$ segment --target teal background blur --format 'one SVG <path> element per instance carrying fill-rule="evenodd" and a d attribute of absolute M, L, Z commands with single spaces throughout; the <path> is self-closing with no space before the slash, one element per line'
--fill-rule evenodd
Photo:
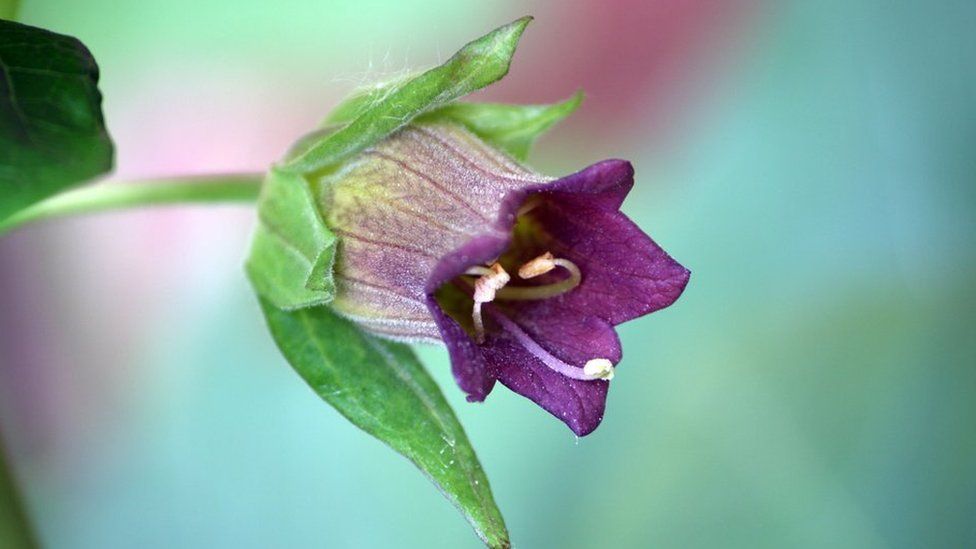
<path fill-rule="evenodd" d="M 760 2 L 654 1 L 530 2 L 196 1 L 23 0 L 21 20 L 82 38 L 101 62 L 107 121 L 118 146 L 118 178 L 262 169 L 354 86 L 443 60 L 465 41 L 527 12 L 535 15 L 507 79 L 480 98 L 534 102 L 557 101 L 581 87 L 590 93 L 582 111 L 540 142 L 533 164 L 557 176 L 611 155 L 633 160 L 639 181 L 624 210 L 693 273 L 689 288 L 673 307 L 621 327 L 625 353 L 601 428 L 581 440 L 534 405 L 499 387 L 483 405 L 467 404 L 451 379 L 442 349 L 419 349 L 475 444 L 517 547 L 976 547 L 976 203 L 976 2 L 904 2 L 843 0 Z M 408 462 L 354 429 L 306 388 L 274 349 L 240 269 L 254 217 L 250 208 L 179 208 L 58 221 L 27 228 L 0 241 L 0 412 L 10 456 L 41 540 L 47 547 L 478 547 L 478 540 L 454 509 Z"/>

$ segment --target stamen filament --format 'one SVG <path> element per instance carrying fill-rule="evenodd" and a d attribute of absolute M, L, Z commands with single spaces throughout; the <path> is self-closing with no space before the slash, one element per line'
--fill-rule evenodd
<path fill-rule="evenodd" d="M 514 322 L 501 313 L 489 310 L 489 314 L 498 322 L 531 354 L 552 370 L 565 376 L 576 380 L 589 381 L 601 379 L 612 379 L 614 372 L 613 364 L 607 359 L 599 358 L 589 360 L 584 367 L 579 367 L 568 364 L 549 353 L 537 343 Z"/>
<path fill-rule="evenodd" d="M 478 301 L 475 301 L 473 306 L 472 317 L 475 333 L 476 340 L 478 344 L 483 344 L 485 341 L 485 331 L 482 313 L 482 302 Z"/>

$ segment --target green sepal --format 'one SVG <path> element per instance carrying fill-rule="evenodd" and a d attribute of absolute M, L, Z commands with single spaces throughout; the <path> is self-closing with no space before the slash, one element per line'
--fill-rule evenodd
<path fill-rule="evenodd" d="M 105 126 L 101 108 L 102 97 L 97 86 L 99 74 L 97 65 L 88 49 L 77 39 L 38 28 L 0 19 L 0 220 L 23 208 L 110 170 L 113 162 L 113 145 Z"/>
<path fill-rule="evenodd" d="M 327 116 L 320 126 L 324 128 L 333 125 L 344 125 L 353 121 L 374 105 L 384 100 L 407 83 L 419 76 L 416 72 L 371 84 L 359 88 L 339 103 Z"/>
<path fill-rule="evenodd" d="M 497 81 L 507 73 L 518 42 L 531 17 L 523 17 L 467 44 L 442 65 L 396 84 L 383 95 L 382 101 L 369 101 L 364 109 L 351 109 L 352 112 L 360 112 L 349 124 L 319 140 L 280 164 L 280 169 L 288 172 L 308 174 L 329 168 L 365 149 L 407 124 L 417 116 Z"/>
<path fill-rule="evenodd" d="M 417 123 L 448 121 L 462 125 L 488 143 L 506 152 L 517 160 L 525 161 L 535 140 L 555 124 L 572 114 L 580 105 L 584 98 L 583 92 L 579 91 L 568 99 L 562 102 L 546 105 L 524 105 L 456 102 L 446 105 L 417 119 Z"/>
<path fill-rule="evenodd" d="M 274 340 L 287 360 L 317 395 L 332 406 L 356 426 L 377 438 L 414 463 L 459 510 L 489 547 L 505 548 L 511 546 L 502 516 L 494 501 L 488 480 L 461 425 L 435 382 L 406 345 L 379 339 L 365 333 L 324 306 L 285 312 L 271 302 L 261 299 L 261 305 Z"/>
<path fill-rule="evenodd" d="M 332 270 L 335 257 L 336 238 L 323 221 L 307 181 L 299 175 L 285 173 L 273 168 L 267 174 L 258 203 L 258 221 L 246 267 L 249 278 L 258 294 L 279 308 L 289 310 L 329 303 L 335 294 Z"/>

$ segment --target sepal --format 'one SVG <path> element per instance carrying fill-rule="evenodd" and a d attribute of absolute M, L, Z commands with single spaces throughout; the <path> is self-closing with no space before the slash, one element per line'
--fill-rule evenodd
<path fill-rule="evenodd" d="M 378 142 L 409 123 L 417 116 L 484 87 L 504 77 L 507 73 L 518 42 L 531 17 L 523 17 L 467 44 L 443 64 L 408 80 L 396 84 L 382 96 L 382 101 L 369 100 L 371 95 L 366 94 L 361 108 L 349 108 L 356 115 L 346 126 L 314 143 L 298 155 L 278 165 L 283 172 L 306 174 L 321 172 L 334 166 Z"/>
<path fill-rule="evenodd" d="M 505 152 L 519 161 L 526 161 L 531 147 L 538 138 L 550 128 L 577 110 L 584 98 L 583 92 L 579 91 L 567 100 L 553 104 L 531 105 L 456 102 L 444 106 L 420 118 L 417 122 L 450 122 L 461 125 L 489 144 Z"/>
<path fill-rule="evenodd" d="M 307 181 L 299 175 L 284 173 L 272 167 L 267 176 L 258 205 L 258 222 L 246 267 L 249 278 L 258 294 L 281 309 L 292 310 L 331 302 L 335 292 L 332 271 L 335 256 L 336 238 L 323 222 Z"/>

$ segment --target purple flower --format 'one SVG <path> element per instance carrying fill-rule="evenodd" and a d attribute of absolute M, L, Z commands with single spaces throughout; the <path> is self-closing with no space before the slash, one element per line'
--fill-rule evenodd
<path fill-rule="evenodd" d="M 690 275 L 618 209 L 633 184 L 633 167 L 624 160 L 607 160 L 557 180 L 531 172 L 461 128 L 445 125 L 420 125 L 405 128 L 317 182 L 325 221 L 340 239 L 334 273 L 337 290 L 333 308 L 375 334 L 395 339 L 442 341 L 449 349 L 454 377 L 471 401 L 483 401 L 498 381 L 543 407 L 581 436 L 592 432 L 602 420 L 609 383 L 622 350 L 613 326 L 670 305 L 681 295 Z"/>

